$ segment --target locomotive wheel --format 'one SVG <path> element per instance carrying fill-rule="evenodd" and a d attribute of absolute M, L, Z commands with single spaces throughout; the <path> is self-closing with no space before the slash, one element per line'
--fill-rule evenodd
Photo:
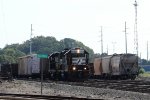
<path fill-rule="evenodd" d="M 54 80 L 55 78 L 54 77 L 54 73 L 51 73 L 50 75 L 50 79 Z"/>

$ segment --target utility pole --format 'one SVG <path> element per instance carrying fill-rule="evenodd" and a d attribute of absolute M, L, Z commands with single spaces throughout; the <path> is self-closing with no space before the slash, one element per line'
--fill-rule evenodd
<path fill-rule="evenodd" d="M 137 25 L 137 7 L 138 5 L 136 0 L 135 1 L 134 5 L 135 9 L 135 17 L 134 30 L 134 45 L 135 47 L 134 48 L 137 55 L 138 57 L 138 38 Z"/>
<path fill-rule="evenodd" d="M 141 52 L 140 53 L 140 65 L 142 65 L 142 63 Z"/>
<path fill-rule="evenodd" d="M 147 43 L 147 63 L 149 59 L 148 58 L 149 53 L 148 50 L 148 40 Z"/>
<path fill-rule="evenodd" d="M 103 53 L 103 36 L 102 25 L 101 28 L 101 56 Z"/>
<path fill-rule="evenodd" d="M 66 48 L 65 45 L 65 40 L 63 39 L 62 43 L 63 41 L 63 45 L 64 49 Z"/>
<path fill-rule="evenodd" d="M 107 56 L 108 54 L 108 44 L 107 46 Z"/>
<path fill-rule="evenodd" d="M 113 46 L 113 53 L 114 55 L 115 47 L 116 42 L 112 42 Z"/>
<path fill-rule="evenodd" d="M 30 56 L 32 53 L 32 30 L 33 32 L 32 28 L 32 24 L 31 23 L 31 28 L 30 41 Z"/>
<path fill-rule="evenodd" d="M 127 30 L 126 25 L 126 21 L 125 23 L 125 32 L 124 30 L 125 34 L 125 45 L 126 55 L 127 53 L 127 35 L 126 28 Z"/>
<path fill-rule="evenodd" d="M 74 42 L 70 43 L 73 45 L 70 47 L 74 48 L 75 47 Z"/>

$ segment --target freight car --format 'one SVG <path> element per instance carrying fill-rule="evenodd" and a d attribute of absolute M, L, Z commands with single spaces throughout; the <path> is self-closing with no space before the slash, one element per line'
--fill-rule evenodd
<path fill-rule="evenodd" d="M 16 63 L 3 63 L 5 64 L 0 64 L 0 78 L 3 79 L 9 79 L 16 78 L 18 75 L 18 64 Z"/>
<path fill-rule="evenodd" d="M 138 63 L 138 57 L 136 55 L 132 54 L 116 54 L 112 55 L 109 55 L 104 57 L 96 58 L 95 57 L 94 64 L 94 77 L 97 78 L 114 79 L 114 78 L 129 79 L 135 79 L 138 74 L 139 70 Z"/>
<path fill-rule="evenodd" d="M 43 66 L 43 76 L 44 78 L 48 78 L 49 74 L 48 69 L 49 71 L 49 63 L 47 58 L 38 58 L 37 54 L 31 54 L 33 55 L 22 56 L 24 57 L 19 57 L 18 62 L 18 77 L 24 77 L 22 78 L 29 77 L 36 78 L 40 78 L 41 72 L 41 66 Z"/>
<path fill-rule="evenodd" d="M 49 54 L 50 70 L 49 68 L 50 76 L 53 79 L 73 80 L 76 79 L 84 79 L 88 78 L 89 72 L 88 62 L 89 58 L 89 54 L 86 50 L 79 48 L 74 48 L 70 49 L 66 49 L 60 52 L 56 52 L 51 54 L 50 56 Z"/>

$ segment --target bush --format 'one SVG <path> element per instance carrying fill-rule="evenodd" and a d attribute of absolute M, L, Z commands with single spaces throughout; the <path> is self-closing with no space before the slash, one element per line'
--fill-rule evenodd
<path fill-rule="evenodd" d="M 144 68 L 141 67 L 139 70 L 139 74 L 144 74 L 145 72 Z"/>

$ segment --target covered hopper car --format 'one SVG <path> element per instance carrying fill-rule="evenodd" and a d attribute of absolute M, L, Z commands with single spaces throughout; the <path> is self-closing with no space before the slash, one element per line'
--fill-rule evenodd
<path fill-rule="evenodd" d="M 96 58 L 95 57 L 94 64 L 94 77 L 99 78 L 113 79 L 113 78 L 130 79 L 135 79 L 138 74 L 139 70 L 138 63 L 138 57 L 136 55 L 132 54 L 116 54 L 112 55 L 109 55 L 104 57 Z"/>

